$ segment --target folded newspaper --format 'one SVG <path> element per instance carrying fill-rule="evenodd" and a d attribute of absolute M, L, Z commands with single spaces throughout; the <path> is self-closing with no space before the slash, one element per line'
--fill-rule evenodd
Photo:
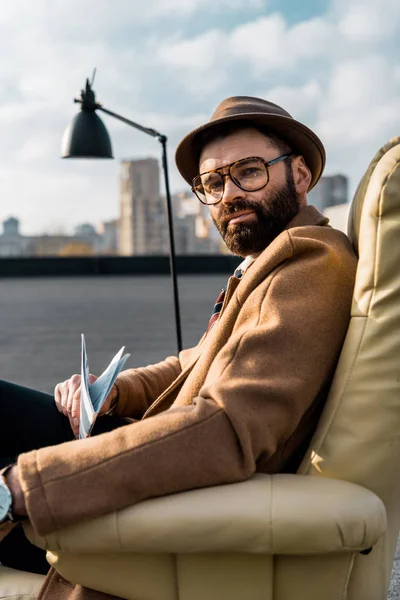
<path fill-rule="evenodd" d="M 79 432 L 79 439 L 89 437 L 97 417 L 117 377 L 130 354 L 126 354 L 122 356 L 125 349 L 123 346 L 117 354 L 116 354 L 106 369 L 98 378 L 94 383 L 90 384 L 89 377 L 89 367 L 84 334 L 82 334 L 81 375 L 80 425 Z"/>

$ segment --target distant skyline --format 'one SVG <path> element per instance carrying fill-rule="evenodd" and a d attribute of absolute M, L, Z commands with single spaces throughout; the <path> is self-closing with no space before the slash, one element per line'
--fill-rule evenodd
<path fill-rule="evenodd" d="M 172 191 L 188 189 L 172 162 L 177 142 L 191 129 L 208 120 L 218 103 L 229 95 L 256 95 L 278 103 L 314 130 L 326 145 L 328 159 L 325 174 L 343 173 L 350 178 L 350 198 L 375 151 L 391 137 L 400 134 L 400 3 L 396 0 L 302 0 L 152 0 L 142 3 L 137 0 L 34 0 L 3 1 L 0 16 L 0 45 L 4 59 L 0 67 L 0 194 L 0 222 L 12 215 L 20 219 L 23 233 L 29 235 L 62 228 L 70 233 L 76 224 L 85 222 L 98 223 L 119 215 L 119 182 L 120 160 L 161 156 L 158 142 L 109 117 L 101 115 L 112 139 L 115 161 L 59 160 L 62 133 L 78 108 L 71 102 L 96 66 L 97 72 L 94 88 L 104 106 L 142 124 L 159 130 L 168 136 Z"/>

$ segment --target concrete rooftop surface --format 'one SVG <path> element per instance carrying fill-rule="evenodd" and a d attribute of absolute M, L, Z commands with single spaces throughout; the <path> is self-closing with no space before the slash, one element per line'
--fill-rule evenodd
<path fill-rule="evenodd" d="M 0 303 L 1 317 L 0 340 L 0 378 L 52 393 L 55 385 L 80 371 L 80 333 L 85 334 L 91 373 L 100 374 L 123 344 L 130 355 L 126 368 L 154 363 L 177 351 L 171 281 L 168 276 L 126 277 L 102 277 L 0 279 Z M 180 276 L 179 283 L 183 340 L 183 347 L 195 346 L 205 329 L 215 300 L 228 277 L 223 275 Z M 396 553 L 388 600 L 400 599 L 400 545 Z"/>

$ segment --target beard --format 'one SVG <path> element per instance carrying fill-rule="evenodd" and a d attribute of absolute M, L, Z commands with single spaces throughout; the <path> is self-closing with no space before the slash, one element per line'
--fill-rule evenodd
<path fill-rule="evenodd" d="M 247 199 L 239 200 L 233 205 L 225 209 L 219 216 L 218 222 L 213 218 L 214 222 L 228 249 L 234 254 L 242 257 L 262 252 L 283 230 L 286 226 L 298 213 L 300 209 L 299 201 L 291 171 L 287 175 L 286 185 L 281 189 L 276 189 L 264 194 L 261 200 L 256 203 Z M 239 223 L 230 225 L 228 220 L 235 212 L 252 209 L 256 216 L 256 220 L 253 224 Z"/>

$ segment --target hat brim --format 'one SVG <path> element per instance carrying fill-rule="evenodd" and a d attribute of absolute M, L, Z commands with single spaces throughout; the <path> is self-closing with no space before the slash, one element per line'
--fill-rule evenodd
<path fill-rule="evenodd" d="M 309 191 L 315 186 L 321 176 L 325 166 L 326 158 L 325 150 L 321 141 L 313 131 L 301 123 L 289 117 L 279 115 L 254 113 L 250 112 L 222 117 L 197 128 L 184 137 L 176 149 L 175 159 L 177 167 L 183 178 L 191 185 L 193 178 L 199 174 L 199 156 L 194 143 L 199 133 L 215 128 L 221 124 L 229 121 L 244 120 L 257 124 L 267 126 L 270 131 L 285 140 L 292 148 L 294 152 L 302 155 L 312 175 Z"/>

